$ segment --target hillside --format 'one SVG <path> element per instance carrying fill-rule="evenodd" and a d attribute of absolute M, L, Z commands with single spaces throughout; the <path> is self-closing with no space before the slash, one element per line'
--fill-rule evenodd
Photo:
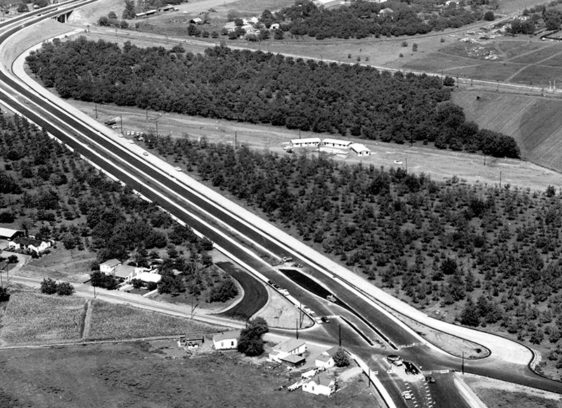
<path fill-rule="evenodd" d="M 559 113 L 562 109 L 562 101 L 529 96 L 508 94 L 500 94 L 493 92 L 463 90 L 452 94 L 452 101 L 463 108 L 467 119 L 476 122 L 479 126 L 511 136 L 516 140 L 521 150 L 522 157 L 537 164 L 560 171 L 562 171 L 562 117 Z"/>

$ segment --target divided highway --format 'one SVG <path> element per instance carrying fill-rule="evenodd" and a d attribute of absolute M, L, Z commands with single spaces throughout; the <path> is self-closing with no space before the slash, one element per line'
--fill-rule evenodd
<path fill-rule="evenodd" d="M 301 248 L 290 245 L 233 212 L 225 205 L 201 195 L 198 185 L 185 175 L 174 171 L 163 171 L 141 155 L 126 148 L 124 144 L 104 135 L 101 127 L 91 125 L 74 112 L 63 106 L 58 106 L 12 77 L 10 73 L 1 70 L 0 75 L 0 98 L 4 104 L 43 128 L 95 164 L 188 224 L 266 278 L 278 282 L 289 289 L 299 300 L 321 313 L 329 313 L 332 307 L 324 301 L 298 287 L 249 250 L 248 243 L 262 248 L 261 253 L 281 257 L 287 255 L 298 256 L 301 262 L 306 264 L 309 273 L 352 309 L 346 316 L 363 331 L 374 337 L 378 331 L 391 348 L 412 345 L 402 353 L 423 365 L 424 369 L 459 369 L 460 361 L 427 345 L 417 334 L 379 307 L 362 289 L 349 282 L 344 282 L 339 275 L 329 276 L 332 272 Z M 467 371 L 562 393 L 562 384 L 539 377 L 527 369 L 506 370 L 509 365 L 496 361 L 501 365 L 473 362 L 467 365 Z M 347 345 L 368 362 L 375 352 L 350 326 L 342 324 Z M 22 18 L 0 26 L 8 28 L 0 35 L 0 45 L 15 33 L 39 19 L 27 20 Z M 333 340 L 338 339 L 338 327 L 334 323 L 325 325 L 324 329 Z M 390 391 L 397 403 L 404 404 L 394 383 L 387 381 Z M 446 386 L 447 395 L 460 398 L 454 387 Z M 44 18 L 56 15 L 54 11 L 44 14 Z M 21 20 L 26 21 L 20 26 L 13 25 Z M 318 334 L 311 331 L 310 336 L 315 338 Z"/>

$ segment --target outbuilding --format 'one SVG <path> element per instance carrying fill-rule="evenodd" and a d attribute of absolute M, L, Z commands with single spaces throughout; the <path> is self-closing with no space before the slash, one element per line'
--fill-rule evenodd
<path fill-rule="evenodd" d="M 292 139 L 290 142 L 290 148 L 316 148 L 320 146 L 321 140 L 320 138 L 305 138 L 301 139 Z"/>
<path fill-rule="evenodd" d="M 365 145 L 358 143 L 353 143 L 349 145 L 350 150 L 351 150 L 358 156 L 369 156 L 370 154 L 370 149 L 368 149 Z"/>

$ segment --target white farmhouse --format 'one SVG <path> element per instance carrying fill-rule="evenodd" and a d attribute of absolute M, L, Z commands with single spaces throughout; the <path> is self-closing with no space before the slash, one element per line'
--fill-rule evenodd
<path fill-rule="evenodd" d="M 115 271 L 115 269 L 118 265 L 122 265 L 120 261 L 116 259 L 110 259 L 100 264 L 99 269 L 100 267 L 100 272 L 101 272 L 107 275 L 113 275 Z"/>
<path fill-rule="evenodd" d="M 335 346 L 321 353 L 321 355 L 316 358 L 315 362 L 315 366 L 321 369 L 326 369 L 331 368 L 335 366 L 334 356 L 339 348 Z"/>
<path fill-rule="evenodd" d="M 213 339 L 213 345 L 216 350 L 224 350 L 237 349 L 238 339 L 240 335 L 240 330 L 234 330 L 214 335 L 212 341 Z"/>
<path fill-rule="evenodd" d="M 321 395 L 330 396 L 335 390 L 335 381 L 326 372 L 318 374 L 309 381 L 302 386 L 302 390 L 316 395 Z"/>

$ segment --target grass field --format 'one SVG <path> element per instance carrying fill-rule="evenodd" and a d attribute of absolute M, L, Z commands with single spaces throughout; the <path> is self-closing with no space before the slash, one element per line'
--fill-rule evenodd
<path fill-rule="evenodd" d="M 468 374 L 463 376 L 463 380 L 472 388 L 488 408 L 506 408 L 510 407 L 519 408 L 562 408 L 562 396 L 558 394 L 550 393 L 539 390 L 497 380 L 494 380 L 473 375 Z"/>
<path fill-rule="evenodd" d="M 0 365 L 6 374 L 0 384 L 0 407 L 67 408 L 122 408 L 126 407 L 165 408 L 193 407 L 202 408 L 231 407 L 257 407 L 280 408 L 290 407 L 311 408 L 344 406 L 350 408 L 376 406 L 372 391 L 360 377 L 351 378 L 335 398 L 319 397 L 299 391 L 294 392 L 276 391 L 279 386 L 291 384 L 287 371 L 284 367 L 274 368 L 268 364 L 258 365 L 239 357 L 238 353 L 216 353 L 188 359 L 178 358 L 167 358 L 162 352 L 162 347 L 176 348 L 174 342 L 160 343 L 156 347 L 152 344 L 140 343 L 66 347 L 57 349 L 0 351 Z"/>
<path fill-rule="evenodd" d="M 76 297 L 61 297 L 57 295 L 44 295 L 32 292 L 14 292 L 11 297 L 1 321 L 0 339 L 8 344 L 43 343 L 67 341 L 80 339 L 84 315 L 84 299 Z"/>
<path fill-rule="evenodd" d="M 89 336 L 89 340 L 108 339 L 121 339 L 192 333 L 196 333 L 200 334 L 204 333 L 217 332 L 219 328 L 194 322 L 188 319 L 178 318 L 144 310 L 138 309 L 128 306 L 112 304 L 95 300 L 92 304 L 93 308 Z"/>
<path fill-rule="evenodd" d="M 513 136 L 516 140 L 522 151 L 523 156 L 528 160 L 553 169 L 562 170 L 562 158 L 560 154 L 562 147 L 562 117 L 558 114 L 562 108 L 562 101 L 519 95 L 508 95 L 494 92 L 472 91 L 467 90 L 453 93 L 453 101 L 463 108 L 468 119 L 475 121 L 482 127 L 501 132 Z"/>

